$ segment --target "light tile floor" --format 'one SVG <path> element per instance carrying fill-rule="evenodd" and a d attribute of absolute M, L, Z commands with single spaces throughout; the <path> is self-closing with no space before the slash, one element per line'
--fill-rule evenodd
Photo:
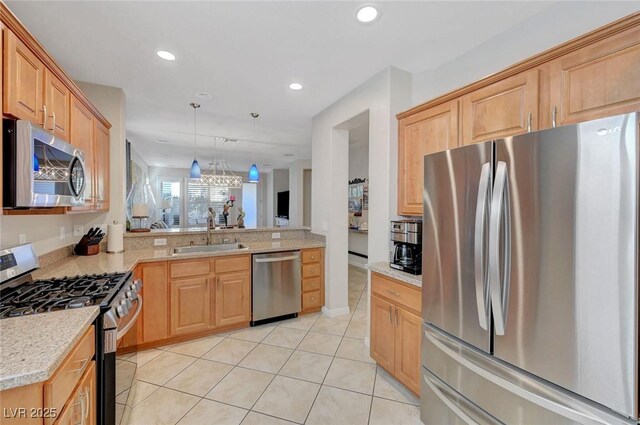
<path fill-rule="evenodd" d="M 286 424 L 339 425 L 420 425 L 418 399 L 372 360 L 364 343 L 367 329 L 367 274 L 361 268 L 349 267 L 349 304 L 352 314 L 334 318 L 313 314 L 281 322 L 144 351 L 118 357 L 118 383 L 117 412 L 119 425 L 191 424 L 224 425 L 282 425 Z M 132 371 L 134 362 L 138 367 L 134 377 Z"/>

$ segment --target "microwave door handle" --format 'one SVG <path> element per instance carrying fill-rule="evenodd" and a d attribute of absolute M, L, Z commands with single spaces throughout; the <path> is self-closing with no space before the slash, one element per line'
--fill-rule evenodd
<path fill-rule="evenodd" d="M 488 291 L 485 242 L 486 238 L 485 230 L 487 221 L 488 203 L 491 199 L 491 163 L 488 162 L 482 165 L 480 177 L 477 200 L 475 221 L 474 254 L 475 284 L 477 308 L 479 323 L 482 329 L 488 330 L 488 314 L 490 303 Z"/>
<path fill-rule="evenodd" d="M 511 255 L 510 214 L 507 163 L 499 161 L 496 168 L 496 174 L 490 210 L 489 249 L 489 270 L 490 296 L 495 325 L 495 331 L 497 335 L 504 335 L 505 331 L 508 308 L 511 263 Z"/>

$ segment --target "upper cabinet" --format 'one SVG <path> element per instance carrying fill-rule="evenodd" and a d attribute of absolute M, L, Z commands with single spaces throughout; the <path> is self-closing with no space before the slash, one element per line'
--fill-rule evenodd
<path fill-rule="evenodd" d="M 550 67 L 551 114 L 557 126 L 640 110 L 640 27 L 636 27 L 561 57 L 551 62 Z"/>
<path fill-rule="evenodd" d="M 110 158 L 109 153 L 110 129 L 111 125 L 38 42 L 7 8 L 6 4 L 0 1 L 0 15 L 2 26 L 2 87 L 3 117 L 27 120 L 75 146 L 84 152 L 86 179 L 85 205 L 81 207 L 55 209 L 57 213 L 78 212 L 107 211 L 110 205 L 109 198 Z M 5 210 L 4 213 L 36 214 L 41 213 L 43 209 L 18 210 Z"/>
<path fill-rule="evenodd" d="M 49 70 L 45 68 L 44 77 L 44 103 L 47 119 L 45 123 L 45 129 L 53 132 L 56 136 L 69 141 L 69 136 L 71 97 L 71 93 L 67 87 Z"/>
<path fill-rule="evenodd" d="M 424 172 L 423 168 L 424 156 L 428 154 L 453 148 L 458 146 L 459 108 L 459 102 L 455 100 L 437 106 L 400 120 L 398 126 L 398 214 L 405 215 L 422 215 L 422 193 Z"/>
<path fill-rule="evenodd" d="M 538 117 L 538 70 L 534 69 L 526 73 L 518 74 L 472 92 L 462 97 L 462 111 L 463 144 L 466 145 L 519 134 L 538 129 L 537 123 Z"/>
<path fill-rule="evenodd" d="M 522 134 L 527 132 L 640 110 L 640 13 L 636 13 L 514 65 L 510 68 L 398 114 L 398 215 L 422 216 L 423 159 L 426 154 L 442 151 L 461 145 L 467 145 Z"/>
<path fill-rule="evenodd" d="M 8 114 L 20 119 L 27 120 L 42 126 L 45 122 L 46 113 L 44 109 L 43 96 L 44 65 L 30 49 L 12 31 L 4 29 L 3 52 L 4 77 L 3 82 L 3 114 Z"/>

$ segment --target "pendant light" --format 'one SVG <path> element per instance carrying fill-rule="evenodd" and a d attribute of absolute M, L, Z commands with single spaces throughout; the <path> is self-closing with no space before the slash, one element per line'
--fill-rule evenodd
<path fill-rule="evenodd" d="M 194 110 L 194 159 L 191 166 L 190 175 L 190 179 L 197 179 L 201 178 L 201 169 L 199 164 L 197 160 L 197 109 L 200 108 L 200 104 L 196 103 L 190 103 L 190 105 Z"/>
<path fill-rule="evenodd" d="M 259 181 L 259 171 L 254 161 L 249 170 L 248 176 L 249 182 L 254 183 L 258 183 Z M 252 113 L 250 114 L 253 119 L 253 138 L 255 142 L 255 130 L 256 120 L 259 116 L 259 114 L 257 113 Z"/>

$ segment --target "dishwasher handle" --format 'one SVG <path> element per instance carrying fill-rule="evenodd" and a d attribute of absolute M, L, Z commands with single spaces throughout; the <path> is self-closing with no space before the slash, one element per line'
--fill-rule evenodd
<path fill-rule="evenodd" d="M 265 258 L 256 258 L 253 260 L 257 263 L 268 263 L 279 262 L 295 260 L 300 260 L 300 259 L 299 255 L 294 255 L 285 257 Z"/>

